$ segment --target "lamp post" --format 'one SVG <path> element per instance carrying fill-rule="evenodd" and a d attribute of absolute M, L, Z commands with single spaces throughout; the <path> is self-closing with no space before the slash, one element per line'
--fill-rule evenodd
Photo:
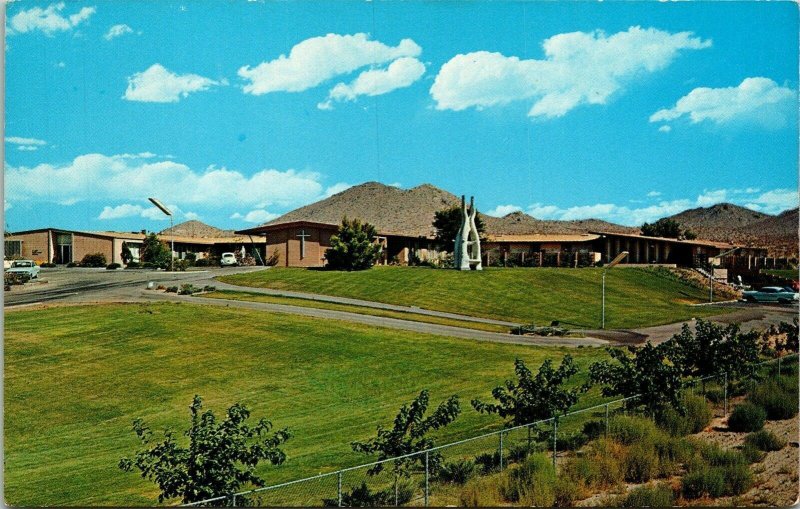
<path fill-rule="evenodd" d="M 602 273 L 602 314 L 601 329 L 605 329 L 605 284 L 606 272 L 611 268 L 620 263 L 629 253 L 628 251 L 623 251 L 616 256 L 605 268 Z"/>
<path fill-rule="evenodd" d="M 158 199 L 150 197 L 148 200 L 170 218 L 170 230 L 173 226 L 173 215 L 171 211 L 162 203 Z M 171 241 L 170 272 L 174 271 L 174 235 L 171 235 Z"/>
<path fill-rule="evenodd" d="M 737 247 L 732 249 L 725 252 L 721 253 L 714 257 L 711 257 L 710 268 L 709 273 L 710 301 L 709 303 L 713 304 L 713 288 L 715 260 L 722 257 L 734 252 L 739 248 Z"/>

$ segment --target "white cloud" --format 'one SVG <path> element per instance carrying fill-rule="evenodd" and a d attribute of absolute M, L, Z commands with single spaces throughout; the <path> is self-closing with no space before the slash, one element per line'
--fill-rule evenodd
<path fill-rule="evenodd" d="M 117 37 L 132 33 L 134 32 L 132 28 L 126 24 L 117 24 L 110 27 L 108 31 L 104 36 L 105 39 L 109 41 Z"/>
<path fill-rule="evenodd" d="M 422 50 L 412 39 L 404 39 L 395 47 L 385 45 L 379 41 L 369 40 L 369 35 L 362 33 L 350 35 L 328 34 L 324 36 L 309 38 L 295 45 L 288 55 L 280 55 L 277 59 L 263 62 L 254 67 L 244 66 L 239 69 L 238 75 L 249 82 L 243 88 L 245 93 L 260 95 L 272 92 L 299 92 L 309 89 L 337 76 L 347 74 L 366 66 L 384 64 L 403 57 L 418 57 Z"/>
<path fill-rule="evenodd" d="M 190 211 L 185 213 L 184 216 L 187 220 L 198 220 L 202 218 L 199 214 Z"/>
<path fill-rule="evenodd" d="M 773 214 L 798 206 L 798 194 L 796 190 L 786 189 L 777 189 L 765 192 L 755 197 L 750 193 L 739 192 L 753 189 L 749 188 L 745 190 L 732 190 L 720 189 L 703 192 L 694 199 L 663 200 L 656 204 L 642 207 L 631 207 L 608 203 L 575 206 L 562 208 L 554 205 L 533 204 L 526 209 L 527 213 L 539 219 L 573 220 L 595 218 L 609 221 L 624 225 L 636 226 L 678 213 L 691 208 L 706 207 L 722 202 L 731 201 L 751 209 Z M 737 195 L 742 196 L 743 200 L 736 199 Z"/>
<path fill-rule="evenodd" d="M 274 214 L 262 209 L 257 209 L 249 212 L 240 218 L 247 222 L 254 223 L 264 223 L 280 216 Z"/>
<path fill-rule="evenodd" d="M 39 30 L 49 36 L 57 32 L 70 30 L 87 20 L 97 10 L 93 7 L 83 7 L 78 12 L 65 16 L 61 14 L 66 5 L 63 1 L 59 3 L 52 4 L 45 8 L 37 7 L 21 11 L 10 18 L 8 35 L 12 35 L 31 32 Z"/>
<path fill-rule="evenodd" d="M 372 69 L 364 71 L 354 80 L 348 84 L 340 82 L 330 90 L 327 101 L 318 105 L 319 109 L 331 109 L 331 102 L 354 101 L 361 95 L 374 96 L 385 94 L 397 89 L 408 87 L 417 81 L 425 73 L 425 65 L 414 57 L 403 57 L 394 61 L 384 69 Z"/>
<path fill-rule="evenodd" d="M 36 145 L 40 146 L 48 144 L 46 141 L 34 138 L 14 137 L 6 137 L 5 140 L 8 143 L 19 145 L 29 145 L 27 146 Z"/>
<path fill-rule="evenodd" d="M 493 209 L 485 212 L 486 215 L 496 217 L 502 217 L 509 214 L 513 212 L 521 211 L 523 209 L 516 205 L 498 205 Z"/>
<path fill-rule="evenodd" d="M 128 78 L 128 86 L 123 98 L 132 101 L 165 103 L 176 102 L 194 92 L 203 91 L 222 83 L 194 74 L 177 75 L 157 63 L 143 72 L 135 74 Z"/>
<path fill-rule="evenodd" d="M 656 197 L 661 196 L 662 193 L 657 191 L 651 191 L 647 193 L 647 197 Z"/>
<path fill-rule="evenodd" d="M 667 122 L 675 120 L 686 115 L 693 124 L 708 121 L 720 125 L 728 124 L 735 121 L 754 123 L 770 128 L 782 127 L 796 110 L 796 92 L 788 87 L 781 87 L 771 79 L 760 77 L 745 78 L 737 87 L 712 88 L 704 87 L 696 88 L 678 100 L 674 107 L 660 110 L 650 116 L 650 122 Z"/>
<path fill-rule="evenodd" d="M 38 150 L 38 146 L 32 145 L 20 145 L 17 147 L 19 151 L 34 151 Z"/>
<path fill-rule="evenodd" d="M 671 132 L 672 129 L 671 126 L 667 125 L 663 125 L 658 128 L 659 133 L 660 132 L 662 132 L 666 133 Z"/>
<path fill-rule="evenodd" d="M 234 204 L 245 207 L 262 208 L 273 205 L 281 207 L 297 206 L 323 197 L 326 191 L 321 182 L 322 178 L 318 173 L 291 170 L 263 169 L 246 176 L 242 172 L 212 166 L 203 171 L 196 171 L 183 164 L 168 160 L 133 157 L 129 154 L 110 156 L 99 154 L 88 154 L 77 157 L 66 165 L 40 164 L 34 167 L 14 167 L 7 164 L 5 174 L 5 194 L 11 200 L 27 200 L 35 202 L 53 202 L 74 199 L 79 201 L 96 200 L 136 202 L 149 196 L 163 196 L 184 207 L 195 205 L 218 209 Z"/>
<path fill-rule="evenodd" d="M 56 64 L 57 69 L 58 68 L 64 69 L 66 66 L 65 62 L 61 61 Z"/>
<path fill-rule="evenodd" d="M 502 105 L 521 100 L 532 100 L 533 104 L 528 113 L 530 117 L 559 117 L 582 104 L 606 104 L 610 97 L 623 89 L 625 85 L 645 74 L 662 70 L 672 63 L 682 50 L 708 48 L 712 41 L 699 39 L 690 32 L 671 33 L 651 28 L 646 29 L 636 26 L 609 36 L 602 31 L 565 33 L 556 35 L 542 42 L 545 58 L 524 60 L 494 52 L 480 51 L 457 55 L 443 65 L 429 90 L 438 110 L 450 109 L 457 111 L 472 107 L 479 109 Z"/>
<path fill-rule="evenodd" d="M 341 192 L 353 186 L 352 185 L 344 182 L 340 182 L 328 187 L 325 191 L 324 196 L 329 197 L 333 195 Z"/>
<path fill-rule="evenodd" d="M 103 220 L 117 219 L 121 218 L 141 216 L 143 207 L 139 205 L 123 204 L 115 207 L 105 206 L 97 218 Z"/>
<path fill-rule="evenodd" d="M 169 220 L 169 216 L 165 215 L 161 210 L 149 204 L 145 205 L 133 204 L 127 203 L 115 206 L 105 206 L 98 216 L 99 220 L 112 220 L 133 217 L 140 217 L 157 221 L 165 221 Z M 187 220 L 194 219 L 199 219 L 199 215 L 193 212 L 183 212 L 178 205 L 172 204 L 166 206 L 173 213 L 174 217 Z"/>

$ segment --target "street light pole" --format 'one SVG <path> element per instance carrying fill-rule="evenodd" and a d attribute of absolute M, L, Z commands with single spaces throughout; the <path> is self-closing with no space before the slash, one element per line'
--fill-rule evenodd
<path fill-rule="evenodd" d="M 605 329 L 605 284 L 606 274 L 608 270 L 612 268 L 616 265 L 620 263 L 629 253 L 628 251 L 623 251 L 616 256 L 605 268 L 602 273 L 602 310 L 601 325 L 601 329 Z"/>
<path fill-rule="evenodd" d="M 171 211 L 159 200 L 151 197 L 148 200 L 170 218 L 170 229 L 172 232 L 173 224 L 173 215 Z M 174 233 L 171 236 L 171 241 L 170 266 L 170 272 L 174 272 Z"/>

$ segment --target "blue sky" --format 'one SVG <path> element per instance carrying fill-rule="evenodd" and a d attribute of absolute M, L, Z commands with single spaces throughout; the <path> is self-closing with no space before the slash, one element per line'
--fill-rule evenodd
<path fill-rule="evenodd" d="M 18 1 L 7 5 L 6 43 L 5 224 L 12 230 L 49 226 L 96 230 L 160 230 L 166 219 L 146 201 L 154 195 L 175 209 L 177 221 L 196 218 L 220 227 L 244 228 L 371 179 L 408 188 L 428 182 L 457 194 L 474 194 L 481 211 L 499 215 L 520 209 L 540 218 L 569 219 L 595 217 L 632 225 L 690 208 L 728 201 L 773 214 L 797 205 L 798 152 L 797 89 L 797 6 L 788 2 L 647 3 L 643 2 L 209 2 L 86 1 L 57 3 Z"/>

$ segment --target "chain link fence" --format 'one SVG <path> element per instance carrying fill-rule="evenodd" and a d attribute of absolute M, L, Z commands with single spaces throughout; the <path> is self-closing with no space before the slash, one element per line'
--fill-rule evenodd
<path fill-rule="evenodd" d="M 608 436 L 610 419 L 615 415 L 637 412 L 640 396 L 636 395 L 602 403 L 557 417 L 518 426 L 510 427 L 403 456 L 360 465 L 320 475 L 191 503 L 184 506 L 285 507 L 406 506 L 429 506 L 468 505 L 469 501 L 461 500 L 461 485 L 467 477 L 491 475 L 502 471 L 512 463 L 518 463 L 533 453 L 546 453 L 552 460 L 557 473 L 560 459 L 585 445 L 589 437 Z M 702 394 L 714 404 L 715 417 L 726 417 L 729 412 L 731 382 L 726 373 L 685 381 L 684 394 Z M 757 374 L 747 384 L 756 384 L 759 377 L 775 375 L 798 367 L 797 353 L 754 364 L 753 374 Z M 736 386 L 738 392 L 744 390 L 739 382 Z"/>

